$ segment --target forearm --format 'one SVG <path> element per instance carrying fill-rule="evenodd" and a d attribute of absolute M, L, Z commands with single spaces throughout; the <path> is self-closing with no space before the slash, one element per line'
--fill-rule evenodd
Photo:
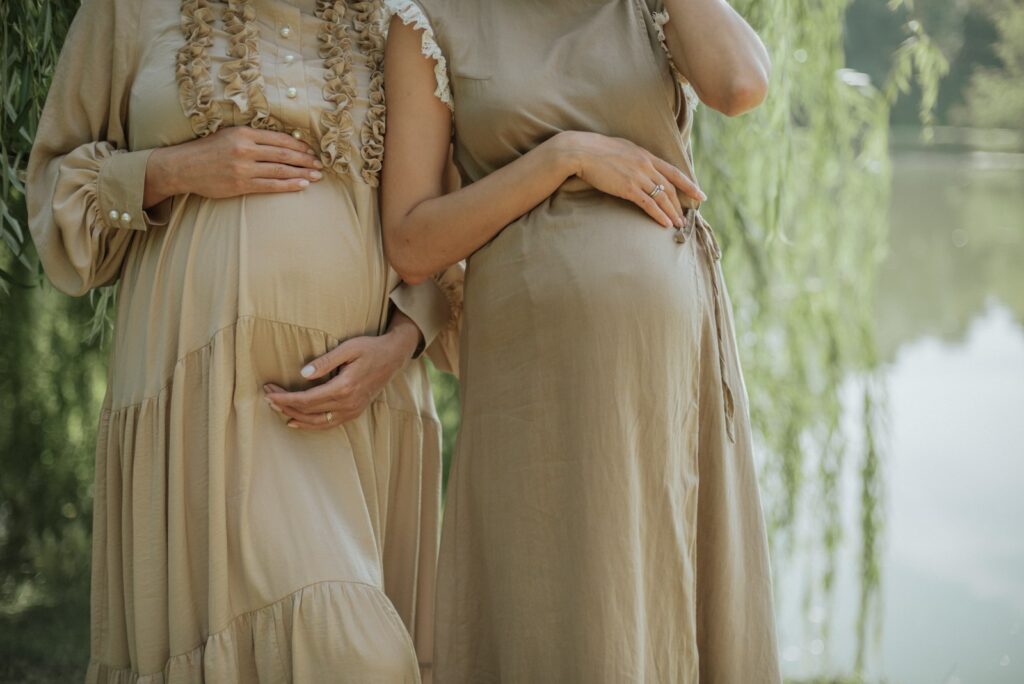
<path fill-rule="evenodd" d="M 513 162 L 482 179 L 456 192 L 425 200 L 416 205 L 404 216 L 389 217 L 385 206 L 384 229 L 385 243 L 391 263 L 407 282 L 418 282 L 469 256 L 509 224 L 533 208 L 556 191 L 558 187 L 577 172 L 578 159 L 572 133 L 560 133 Z"/>
<path fill-rule="evenodd" d="M 771 65 L 767 50 L 755 31 L 725 0 L 663 0 L 671 20 L 666 27 L 666 36 L 677 68 L 692 84 L 704 102 L 713 108 L 731 115 L 741 113 L 759 104 L 766 94 Z"/>

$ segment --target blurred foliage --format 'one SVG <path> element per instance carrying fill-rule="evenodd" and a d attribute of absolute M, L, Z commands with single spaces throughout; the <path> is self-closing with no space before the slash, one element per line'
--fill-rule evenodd
<path fill-rule="evenodd" d="M 1000 62 L 1000 66 L 981 69 L 972 74 L 966 94 L 965 103 L 954 112 L 954 116 L 959 122 L 978 127 L 1024 128 L 1024 4 L 1013 0 L 1002 0 L 991 13 L 998 33 L 998 38 L 993 47 Z"/>
<path fill-rule="evenodd" d="M 914 106 L 927 121 L 945 60 L 912 6 L 899 0 L 857 0 L 884 14 L 899 36 L 876 88 L 845 67 L 843 25 L 850 0 L 738 0 L 733 5 L 754 24 L 773 54 L 772 93 L 763 107 L 741 118 L 727 119 L 701 106 L 695 128 L 695 149 L 702 185 L 712 197 L 703 208 L 721 236 L 763 467 L 764 494 L 778 567 L 800 545 L 793 532 L 801 502 L 812 501 L 818 515 L 813 540 L 829 560 L 807 592 L 830 596 L 835 577 L 834 554 L 841 538 L 838 475 L 848 457 L 859 459 L 863 605 L 860 633 L 863 644 L 877 593 L 881 484 L 875 428 L 885 401 L 877 381 L 871 311 L 876 270 L 885 248 L 889 179 L 887 132 L 891 101 L 902 90 L 915 89 L 925 97 Z M 57 52 L 77 0 L 4 0 L 0 7 L 3 35 L 0 73 L 2 170 L 0 273 L 4 274 L 0 302 L 0 399 L 5 409 L 0 416 L 0 550 L 0 632 L 4 645 L 0 657 L 11 668 L 13 649 L 54 639 L 51 624 L 32 637 L 30 616 L 46 615 L 84 627 L 93 437 L 103 385 L 104 364 L 98 344 L 86 341 L 92 309 L 89 300 L 70 300 L 39 284 L 38 267 L 27 240 L 21 175 Z M 864 439 L 851 451 L 840 427 L 840 385 L 852 377 L 861 379 Z M 458 420 L 457 387 L 452 378 L 435 374 L 435 386 L 449 454 Z M 56 677 L 85 645 L 67 635 L 67 654 L 48 649 Z"/>
<path fill-rule="evenodd" d="M 891 116 L 893 123 L 912 126 L 920 120 L 923 100 L 935 95 L 935 123 L 988 127 L 1024 128 L 1024 84 L 1021 47 L 1024 43 L 1020 17 L 1024 10 L 1019 0 L 946 0 L 942 2 L 886 3 L 879 0 L 853 0 L 846 14 L 845 45 L 848 66 L 868 74 L 874 83 L 882 83 L 892 71 L 902 43 L 906 40 L 905 26 L 914 21 L 927 28 L 927 34 L 937 50 L 952 67 L 936 93 L 927 93 L 926 82 L 911 85 L 908 95 L 895 104 Z"/>
<path fill-rule="evenodd" d="M 4 0 L 0 5 L 0 103 L 2 110 L 0 125 L 0 238 L 29 272 L 34 270 L 27 246 L 28 241 L 24 201 L 23 173 L 58 53 L 78 2 L 74 0 Z M 13 277 L 11 268 L 5 264 L 0 269 L 0 295 L 10 286 Z"/>
<path fill-rule="evenodd" d="M 909 3 L 893 0 L 887 10 L 904 17 L 903 38 L 889 62 L 889 72 L 876 88 L 862 74 L 846 69 L 843 26 L 850 0 L 777 1 L 742 0 L 733 4 L 756 27 L 771 52 L 774 67 L 769 98 L 758 110 L 732 120 L 700 107 L 695 125 L 696 166 L 710 198 L 703 208 L 721 236 L 759 451 L 763 457 L 762 483 L 776 572 L 790 563 L 826 559 L 812 574 L 821 580 L 806 587 L 805 605 L 832 605 L 843 505 L 855 504 L 859 514 L 861 607 L 858 620 L 859 653 L 851 668 L 858 673 L 865 664 L 871 628 L 876 622 L 882 506 L 878 426 L 885 406 L 876 357 L 872 313 L 876 272 L 886 250 L 890 177 L 887 136 L 891 102 L 913 84 L 924 93 L 922 119 L 927 122 L 946 63 Z M 855 450 L 842 427 L 841 389 L 854 379 L 861 395 L 862 431 Z M 849 458 L 857 459 L 861 482 L 858 502 L 844 502 L 838 478 Z M 797 538 L 797 511 L 814 511 L 810 539 Z M 826 619 L 816 630 L 827 645 L 831 625 Z M 825 554 L 797 553 L 810 547 Z"/>

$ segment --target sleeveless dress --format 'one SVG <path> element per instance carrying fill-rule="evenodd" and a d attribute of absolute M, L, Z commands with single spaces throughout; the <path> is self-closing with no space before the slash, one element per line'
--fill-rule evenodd
<path fill-rule="evenodd" d="M 438 573 L 434 676 L 439 683 L 537 683 L 712 682 L 748 684 L 780 681 L 765 527 L 757 487 L 747 403 L 717 244 L 709 225 L 691 203 L 683 230 L 664 230 L 632 204 L 601 193 L 574 178 L 468 258 L 461 344 L 462 422 L 447 496 Z M 455 158 L 467 185 L 496 171 L 561 130 L 591 131 L 631 140 L 694 176 L 689 140 L 696 95 L 673 67 L 664 42 L 665 9 L 659 0 L 386 0 L 390 12 L 421 31 L 423 53 L 435 60 L 437 95 L 453 109 Z"/>
<path fill-rule="evenodd" d="M 404 310 L 417 322 L 441 365 L 453 362 L 459 274 L 418 287 L 399 286 L 383 255 L 376 195 L 383 139 L 383 15 L 379 3 L 300 0 L 86 0 L 71 28 L 40 124 L 27 178 L 31 228 L 44 269 L 57 287 L 75 295 L 118 279 L 118 303 L 107 394 L 98 433 L 94 511 L 90 682 L 417 682 L 431 661 L 432 606 L 440 507 L 441 432 L 423 361 L 410 361 L 362 416 L 332 431 L 293 430 L 263 401 L 263 383 L 306 389 L 298 369 L 346 338 L 383 332 L 391 305 Z M 146 212 L 141 207 L 149 150 L 194 139 L 230 125 L 282 130 L 310 143 L 325 165 L 324 178 L 300 192 L 210 199 L 194 195 L 177 196 Z"/>

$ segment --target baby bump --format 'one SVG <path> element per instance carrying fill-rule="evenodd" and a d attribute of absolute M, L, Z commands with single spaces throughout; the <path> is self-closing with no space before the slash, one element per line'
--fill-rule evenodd
<path fill-rule="evenodd" d="M 120 358 L 135 358 L 139 367 L 128 374 L 136 378 L 144 367 L 148 385 L 159 380 L 180 357 L 208 344 L 219 332 L 241 320 L 262 320 L 288 327 L 301 336 L 304 330 L 317 335 L 317 347 L 323 337 L 341 339 L 377 331 L 385 301 L 386 273 L 374 217 L 360 219 L 341 189 L 318 184 L 302 193 L 246 196 L 218 201 L 192 196 L 178 202 L 168 226 L 150 228 L 131 252 L 122 273 L 116 345 L 135 351 Z M 275 336 L 256 335 L 253 340 L 255 359 L 278 360 L 294 372 L 302 363 L 275 348 Z"/>
<path fill-rule="evenodd" d="M 541 413 L 563 410 L 550 404 L 551 398 L 572 402 L 572 397 L 613 395 L 641 388 L 662 397 L 675 397 L 674 389 L 691 374 L 708 305 L 698 260 L 701 254 L 694 238 L 677 244 L 672 230 L 663 229 L 639 210 L 612 197 L 582 194 L 574 198 L 556 197 L 513 224 L 469 259 L 464 308 L 465 406 L 473 414 L 501 407 L 502 420 L 513 419 L 533 424 L 546 419 Z M 486 394 L 486 400 L 472 401 L 476 392 Z"/>
<path fill-rule="evenodd" d="M 692 240 L 680 245 L 674 239 L 674 231 L 664 229 L 631 204 L 595 192 L 555 198 L 506 228 L 502 233 L 470 258 L 465 309 L 477 320 L 505 320 L 527 322 L 531 327 L 558 328 L 571 325 L 586 333 L 627 328 L 639 330 L 638 334 L 658 328 L 665 319 L 684 325 L 696 321 L 701 305 Z"/>

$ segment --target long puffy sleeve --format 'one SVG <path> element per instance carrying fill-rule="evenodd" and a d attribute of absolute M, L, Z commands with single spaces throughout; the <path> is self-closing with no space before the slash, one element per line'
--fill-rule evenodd
<path fill-rule="evenodd" d="M 46 274 L 58 289 L 76 296 L 115 280 L 133 237 L 151 225 L 143 206 L 146 166 L 150 152 L 128 150 L 126 124 L 128 97 L 136 60 L 139 3 L 123 3 L 118 0 L 85 0 L 71 25 L 52 82 L 29 161 L 26 188 L 30 230 Z"/>

